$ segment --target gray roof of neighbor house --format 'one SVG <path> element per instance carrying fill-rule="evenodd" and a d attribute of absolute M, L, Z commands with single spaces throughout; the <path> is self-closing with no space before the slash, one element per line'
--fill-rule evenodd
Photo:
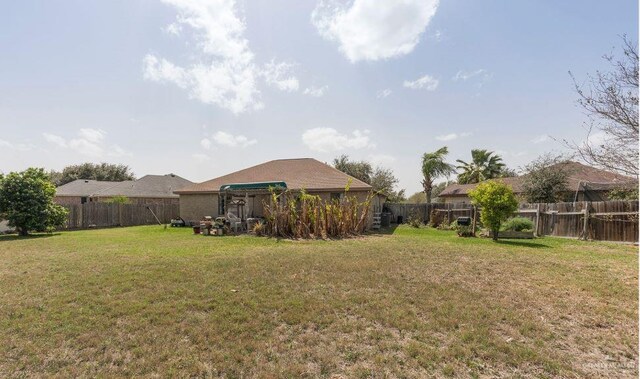
<path fill-rule="evenodd" d="M 110 188 L 123 182 L 102 181 L 82 179 L 77 179 L 77 180 L 67 183 L 56 188 L 56 196 L 76 196 L 87 197 L 92 195 L 93 193 Z"/>
<path fill-rule="evenodd" d="M 126 181 L 116 182 L 79 179 L 56 188 L 56 196 L 109 197 L 115 196 L 161 198 L 174 198 L 178 197 L 174 191 L 194 183 L 174 174 L 169 174 L 165 175 L 147 175 L 134 181 Z"/>
<path fill-rule="evenodd" d="M 633 188 L 637 187 L 638 183 L 636 179 L 608 171 L 589 166 L 576 162 L 568 161 L 570 162 L 558 163 L 567 174 L 567 186 L 569 190 L 573 192 L 587 189 L 590 190 L 609 190 L 615 188 Z M 474 184 L 452 184 L 445 188 L 438 196 L 443 197 L 467 196 L 469 192 L 477 186 L 475 182 Z M 524 176 L 512 177 L 498 179 L 511 186 L 515 193 L 523 193 L 523 188 Z"/>
<path fill-rule="evenodd" d="M 368 184 L 315 159 L 309 158 L 300 158 L 296 159 L 286 159 L 274 160 L 238 171 L 207 181 L 189 186 L 174 192 L 180 194 L 203 193 L 217 193 L 222 185 L 229 184 L 281 181 L 285 182 L 288 189 L 297 190 L 303 189 L 313 191 L 344 190 L 350 181 L 350 190 L 369 190 L 373 188 Z"/>
<path fill-rule="evenodd" d="M 115 185 L 95 192 L 92 196 L 99 197 L 108 197 L 115 196 L 159 198 L 174 198 L 179 196 L 173 193 L 182 188 L 192 185 L 194 183 L 190 181 L 174 174 L 168 174 L 166 175 L 147 175 L 134 181 L 121 182 Z"/>

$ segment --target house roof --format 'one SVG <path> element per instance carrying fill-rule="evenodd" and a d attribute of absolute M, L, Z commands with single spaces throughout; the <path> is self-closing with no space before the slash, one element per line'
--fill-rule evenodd
<path fill-rule="evenodd" d="M 83 196 L 81 197 L 90 196 L 96 192 L 107 189 L 114 186 L 125 182 L 102 181 L 82 179 L 78 179 L 76 180 L 65 184 L 56 188 L 56 196 Z"/>
<path fill-rule="evenodd" d="M 173 193 L 176 190 L 193 184 L 194 183 L 174 174 L 168 174 L 166 175 L 147 175 L 135 181 L 126 181 L 116 182 L 79 179 L 56 188 L 56 196 L 108 197 L 117 196 L 160 198 L 172 198 L 179 197 Z"/>
<path fill-rule="evenodd" d="M 175 191 L 194 184 L 190 181 L 174 174 L 168 174 L 166 175 L 147 175 L 137 180 L 133 181 L 121 182 L 113 186 L 94 192 L 92 196 L 100 197 L 121 196 L 131 197 L 166 198 L 174 198 L 179 196 L 173 193 Z"/>
<path fill-rule="evenodd" d="M 178 194 L 203 193 L 217 193 L 222 185 L 231 184 L 280 181 L 284 181 L 288 189 L 297 190 L 303 189 L 312 191 L 323 190 L 343 190 L 351 180 L 350 188 L 356 190 L 372 190 L 371 186 L 328 165 L 312 158 L 299 158 L 297 159 L 289 159 L 273 160 L 200 183 L 189 186 L 174 192 Z"/>
<path fill-rule="evenodd" d="M 569 190 L 573 192 L 583 190 L 586 188 L 590 190 L 609 190 L 614 188 L 631 186 L 636 188 L 638 183 L 636 179 L 608 171 L 585 165 L 577 162 L 570 161 L 556 164 L 567 172 L 567 186 Z M 475 182 L 474 184 L 453 184 L 445 188 L 439 195 L 439 197 L 446 197 L 467 196 L 469 192 L 477 186 Z M 513 187 L 512 188 L 515 193 L 523 193 L 523 188 L 524 176 L 518 177 L 510 177 L 498 179 Z"/>

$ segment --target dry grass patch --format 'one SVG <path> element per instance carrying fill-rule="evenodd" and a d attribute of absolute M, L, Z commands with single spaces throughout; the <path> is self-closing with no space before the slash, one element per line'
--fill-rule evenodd
<path fill-rule="evenodd" d="M 582 377 L 586 376 L 637 377 L 638 263 L 636 247 L 545 238 L 532 241 L 494 243 L 486 240 L 456 238 L 453 233 L 424 229 L 399 228 L 389 235 L 338 241 L 283 241 L 245 236 L 217 238 L 191 235 L 189 229 L 131 228 L 70 232 L 30 239 L 0 237 L 0 367 L 0 376 L 187 376 L 241 378 L 308 377 L 416 378 L 427 377 Z"/>

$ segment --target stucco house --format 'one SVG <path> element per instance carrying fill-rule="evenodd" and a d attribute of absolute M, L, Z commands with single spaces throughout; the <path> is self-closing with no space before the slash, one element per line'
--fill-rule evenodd
<path fill-rule="evenodd" d="M 565 195 L 565 201 L 604 201 L 608 200 L 608 192 L 614 189 L 633 189 L 638 187 L 638 182 L 636 179 L 608 171 L 589 166 L 576 162 L 568 161 L 570 162 L 558 163 L 567 174 L 567 186 L 569 191 Z M 447 187 L 438 195 L 439 201 L 446 203 L 470 203 L 469 192 L 477 186 L 477 184 L 452 184 Z M 524 192 L 523 185 L 525 177 L 520 175 L 519 177 L 510 177 L 498 179 L 511 187 L 516 195 L 522 196 Z"/>
<path fill-rule="evenodd" d="M 360 200 L 364 200 L 372 190 L 371 186 L 328 165 L 312 158 L 274 160 L 225 175 L 175 191 L 180 197 L 180 217 L 188 222 L 196 222 L 206 216 L 217 217 L 224 214 L 224 209 L 231 209 L 236 215 L 244 218 L 249 217 L 263 217 L 263 202 L 268 202 L 270 198 L 269 186 L 282 187 L 294 192 L 304 190 L 308 193 L 320 196 L 324 200 L 339 198 L 344 194 L 345 188 L 349 183 L 349 194 L 354 195 Z M 370 216 L 375 212 L 380 212 L 385 199 L 384 195 L 376 195 L 371 203 Z M 244 203 L 240 213 L 231 206 L 238 202 Z"/>
<path fill-rule="evenodd" d="M 80 204 L 88 202 L 105 202 L 117 196 L 126 196 L 132 204 L 179 204 L 179 196 L 173 191 L 193 184 L 194 183 L 175 174 L 168 174 L 166 175 L 146 175 L 139 179 L 131 181 L 114 182 L 79 179 L 56 188 L 55 202 L 62 205 L 69 204 Z"/>

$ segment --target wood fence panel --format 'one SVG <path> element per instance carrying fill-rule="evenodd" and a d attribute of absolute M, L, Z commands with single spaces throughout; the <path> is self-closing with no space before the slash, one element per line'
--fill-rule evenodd
<path fill-rule="evenodd" d="M 637 201 L 606 201 L 602 202 L 546 203 L 524 203 L 519 205 L 516 215 L 531 219 L 537 226 L 536 234 L 540 236 L 554 236 L 609 241 L 638 242 L 639 236 L 638 215 L 639 205 Z M 430 204 L 386 204 L 385 206 L 391 213 L 393 222 L 397 221 L 397 216 L 402 216 L 405 222 L 413 213 L 425 223 L 429 223 L 432 210 L 442 220 L 448 218 L 450 222 L 459 217 L 473 215 L 473 208 L 471 204 L 439 203 Z M 478 215 L 482 212 L 480 208 Z"/>
<path fill-rule="evenodd" d="M 81 204 L 63 205 L 69 211 L 64 228 L 68 229 L 97 228 L 105 227 L 124 226 L 146 225 L 158 223 L 156 219 L 151 212 L 153 211 L 162 224 L 169 223 L 171 219 L 179 215 L 179 204 L 166 204 L 162 203 L 146 205 L 142 204 L 123 204 L 92 202 Z"/>

